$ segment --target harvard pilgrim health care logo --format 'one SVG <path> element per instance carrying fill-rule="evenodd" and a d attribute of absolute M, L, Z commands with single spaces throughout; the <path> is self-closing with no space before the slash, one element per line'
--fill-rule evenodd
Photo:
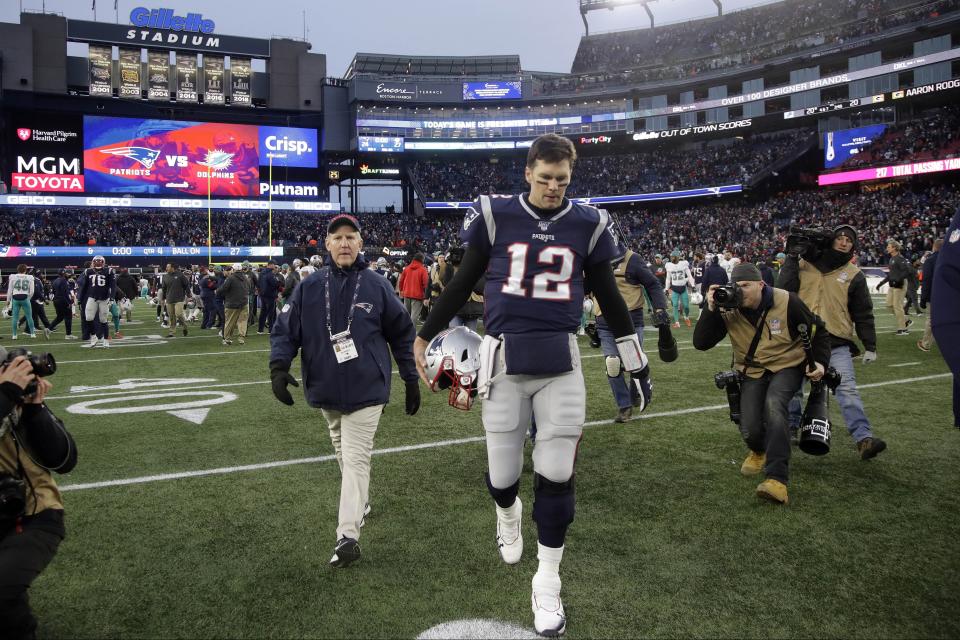
<path fill-rule="evenodd" d="M 30 139 L 32 134 L 32 130 L 28 128 L 17 128 L 17 134 L 18 138 L 22 141 L 26 141 Z"/>

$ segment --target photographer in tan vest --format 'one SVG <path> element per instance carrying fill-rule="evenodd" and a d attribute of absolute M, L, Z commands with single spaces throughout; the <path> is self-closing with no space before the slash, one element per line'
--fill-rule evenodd
<path fill-rule="evenodd" d="M 830 363 L 841 375 L 841 381 L 835 392 L 846 425 L 862 460 L 872 459 L 886 448 L 886 442 L 874 436 L 857 388 L 853 360 L 860 352 L 854 340 L 854 331 L 864 346 L 863 363 L 867 364 L 876 360 L 876 335 L 872 303 L 865 277 L 859 268 L 850 262 L 858 240 L 856 230 L 847 224 L 835 228 L 832 243 L 813 255 L 788 254 L 779 273 L 778 286 L 788 291 L 797 292 L 805 304 L 824 321 L 829 334 L 831 351 Z M 800 425 L 802 391 L 790 406 L 791 429 Z"/>
<path fill-rule="evenodd" d="M 694 329 L 693 346 L 703 351 L 713 348 L 728 334 L 734 354 L 735 372 L 729 372 L 739 380 L 740 406 L 740 432 L 750 450 L 741 467 L 742 475 L 755 475 L 764 470 L 766 478 L 755 490 L 759 497 L 780 504 L 788 504 L 789 461 L 791 452 L 788 424 L 788 404 L 805 377 L 815 381 L 823 377 L 830 358 L 829 336 L 822 321 L 812 313 L 797 295 L 765 285 L 758 267 L 743 262 L 732 269 L 732 285 L 711 285 L 706 297 L 706 306 Z M 816 369 L 805 370 L 805 356 L 797 326 L 802 324 L 810 328 Z M 717 296 L 722 288 L 723 297 Z"/>

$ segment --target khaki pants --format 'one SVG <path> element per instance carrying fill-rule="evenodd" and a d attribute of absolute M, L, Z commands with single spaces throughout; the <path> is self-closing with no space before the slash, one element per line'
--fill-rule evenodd
<path fill-rule="evenodd" d="M 184 301 L 173 303 L 165 303 L 166 311 L 169 318 L 169 333 L 173 334 L 175 328 L 178 322 L 182 327 L 186 327 L 186 320 L 184 314 Z"/>
<path fill-rule="evenodd" d="M 248 307 L 245 306 L 240 308 L 225 308 L 225 325 L 223 331 L 223 336 L 225 340 L 232 340 L 234 333 L 239 333 L 238 343 L 244 344 L 247 330 Z"/>
<path fill-rule="evenodd" d="M 362 519 L 365 506 L 369 500 L 370 464 L 374 438 L 384 405 L 376 405 L 345 414 L 337 411 L 321 410 L 327 422 L 331 439 L 341 471 L 341 486 L 337 532 L 337 539 L 345 537 L 359 539 L 359 526 Z"/>
<path fill-rule="evenodd" d="M 904 303 L 906 292 L 905 286 L 900 288 L 895 288 L 888 286 L 886 302 L 887 306 L 891 306 L 897 322 L 897 330 L 906 330 L 906 318 L 904 310 Z"/>
<path fill-rule="evenodd" d="M 936 343 L 932 333 L 932 303 L 927 302 L 926 319 L 924 331 L 921 343 L 925 348 L 930 349 Z"/>

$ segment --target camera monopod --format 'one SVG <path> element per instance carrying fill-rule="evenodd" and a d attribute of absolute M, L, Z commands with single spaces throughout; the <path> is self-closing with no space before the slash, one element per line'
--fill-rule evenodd
<path fill-rule="evenodd" d="M 830 451 L 831 428 L 828 403 L 829 390 L 826 380 L 822 379 L 811 383 L 811 388 L 800 426 L 799 446 L 801 450 L 810 455 L 825 455 Z M 816 365 L 813 354 L 812 337 L 807 324 L 798 324 L 797 328 L 805 356 L 807 369 L 815 371 Z"/>

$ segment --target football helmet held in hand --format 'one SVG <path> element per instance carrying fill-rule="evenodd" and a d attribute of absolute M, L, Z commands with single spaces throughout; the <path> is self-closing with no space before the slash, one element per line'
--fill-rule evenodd
<path fill-rule="evenodd" d="M 480 367 L 480 347 L 482 339 L 478 334 L 464 327 L 456 327 L 442 331 L 433 338 L 427 346 L 425 355 L 426 363 L 425 371 L 432 391 L 436 392 L 442 389 L 449 389 L 449 404 L 457 409 L 469 410 L 477 393 L 476 385 Z"/>

